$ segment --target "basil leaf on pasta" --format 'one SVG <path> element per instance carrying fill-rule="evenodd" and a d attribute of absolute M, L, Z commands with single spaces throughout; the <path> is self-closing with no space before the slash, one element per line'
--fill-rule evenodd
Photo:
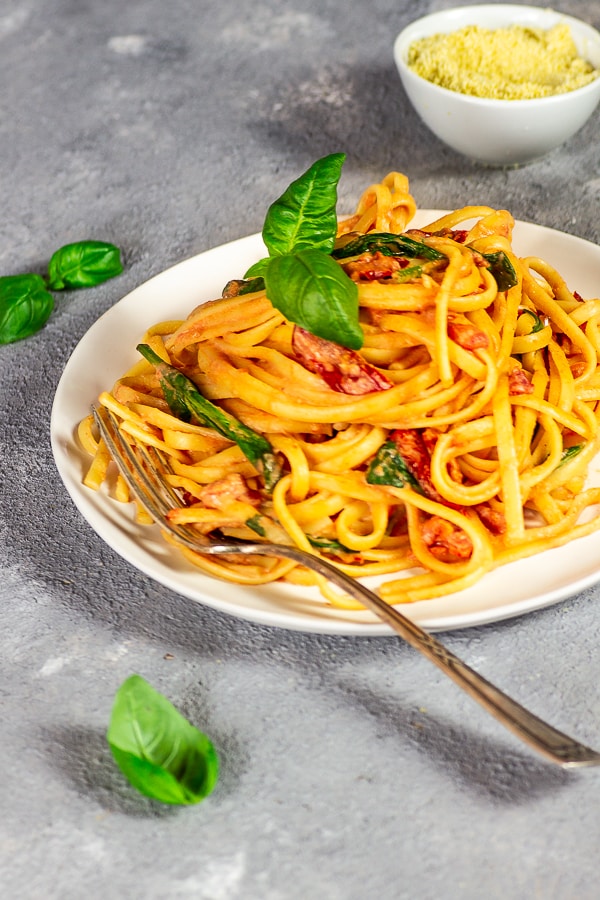
<path fill-rule="evenodd" d="M 386 256 L 417 258 L 438 262 L 447 259 L 445 255 L 424 243 L 413 239 L 405 235 L 371 232 L 364 235 L 360 235 L 340 243 L 332 252 L 332 256 L 338 260 L 361 255 L 367 252 L 374 253 L 378 252 Z"/>
<path fill-rule="evenodd" d="M 505 291 L 518 284 L 518 278 L 515 270 L 507 254 L 501 251 L 490 253 L 486 253 L 482 254 L 489 264 L 489 269 L 497 283 L 498 291 Z"/>
<path fill-rule="evenodd" d="M 305 535 L 312 546 L 319 550 L 335 555 L 346 555 L 350 554 L 355 556 L 357 555 L 356 551 L 350 549 L 337 540 L 319 537 L 315 537 L 309 534 Z"/>
<path fill-rule="evenodd" d="M 233 416 L 204 397 L 190 379 L 175 367 L 166 363 L 147 344 L 139 344 L 137 349 L 145 359 L 155 367 L 165 399 L 174 415 L 184 421 L 189 421 L 192 414 L 202 424 L 213 428 L 219 433 L 238 445 L 247 458 L 263 476 L 267 490 L 271 491 L 281 476 L 281 468 L 271 445 L 267 438 L 240 422 Z"/>
<path fill-rule="evenodd" d="M 26 338 L 40 330 L 46 323 L 54 307 L 54 300 L 51 294 L 47 291 L 44 279 L 36 274 L 27 274 L 23 275 L 7 276 L 0 277 L 0 343 L 7 344 Z"/>
<path fill-rule="evenodd" d="M 330 256 L 318 250 L 310 249 L 292 254 L 288 254 L 272 259 L 265 273 L 266 294 L 271 303 L 291 321 L 318 336 L 355 350 L 362 348 L 364 336 L 358 320 L 358 290 L 356 285 Z"/>
<path fill-rule="evenodd" d="M 358 292 L 356 286 L 330 255 L 335 243 L 337 231 L 337 187 L 346 154 L 335 153 L 319 159 L 286 189 L 282 195 L 268 209 L 262 233 L 269 255 L 253 264 L 245 274 L 245 279 L 263 278 L 268 299 L 286 318 L 315 335 L 353 349 L 360 349 L 364 340 L 358 319 Z"/>
<path fill-rule="evenodd" d="M 369 466 L 365 480 L 370 484 L 388 485 L 401 488 L 410 487 L 420 493 L 423 492 L 420 484 L 410 471 L 395 443 L 390 440 L 383 443 Z"/>
<path fill-rule="evenodd" d="M 309 248 L 322 250 L 328 253 L 333 249 L 337 230 L 337 187 L 345 157 L 345 153 L 335 153 L 318 160 L 302 175 L 290 184 L 286 190 L 268 209 L 263 228 L 263 239 L 271 257 L 277 256 Z M 265 274 L 262 270 L 253 274 Z"/>
<path fill-rule="evenodd" d="M 107 735 L 107 740 L 116 763 L 129 782 L 144 795 L 166 804 L 192 805 L 199 802 L 211 793 L 218 779 L 218 756 L 209 738 L 192 725 L 168 700 L 139 675 L 131 675 L 121 686 L 116 694 Z"/>

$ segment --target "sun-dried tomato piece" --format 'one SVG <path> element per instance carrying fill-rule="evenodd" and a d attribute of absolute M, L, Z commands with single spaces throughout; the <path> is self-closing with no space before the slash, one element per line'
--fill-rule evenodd
<path fill-rule="evenodd" d="M 298 326 L 294 326 L 292 340 L 292 347 L 298 361 L 308 370 L 322 377 L 331 389 L 345 394 L 358 395 L 390 389 L 394 385 L 383 373 L 365 361 L 359 353 L 327 340 L 316 336 Z"/>

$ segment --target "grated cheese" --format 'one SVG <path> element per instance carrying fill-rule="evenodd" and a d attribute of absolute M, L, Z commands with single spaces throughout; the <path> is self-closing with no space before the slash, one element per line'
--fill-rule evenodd
<path fill-rule="evenodd" d="M 475 25 L 468 26 L 449 34 L 437 34 L 417 40 L 409 48 L 408 65 L 418 75 L 444 88 L 473 96 L 505 100 L 538 98 L 568 92 L 583 86 L 597 78 L 600 74 L 590 63 L 579 56 L 569 28 L 566 24 L 555 26 L 547 31 L 515 25 L 495 30 L 486 29 Z"/>

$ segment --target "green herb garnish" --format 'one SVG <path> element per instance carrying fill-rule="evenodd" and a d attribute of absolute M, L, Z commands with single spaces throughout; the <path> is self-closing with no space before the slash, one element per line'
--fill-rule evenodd
<path fill-rule="evenodd" d="M 190 421 L 192 414 L 203 425 L 213 428 L 222 435 L 238 445 L 250 462 L 256 467 L 263 477 L 267 491 L 271 491 L 279 479 L 281 470 L 270 442 L 262 435 L 243 424 L 233 416 L 203 397 L 194 383 L 185 375 L 175 367 L 166 363 L 146 344 L 139 344 L 137 350 L 155 367 L 165 399 L 174 415 L 184 421 Z"/>
<path fill-rule="evenodd" d="M 318 160 L 302 175 L 269 207 L 262 233 L 269 255 L 252 266 L 245 275 L 246 279 L 263 277 L 268 299 L 286 318 L 317 336 L 356 350 L 362 346 L 364 338 L 358 319 L 358 291 L 356 286 L 331 256 L 337 233 L 337 189 L 345 154 L 335 153 Z"/>
<path fill-rule="evenodd" d="M 257 513 L 256 515 L 251 517 L 247 519 L 245 523 L 247 527 L 263 538 L 266 537 L 266 530 L 262 522 L 263 518 L 261 514 Z"/>
<path fill-rule="evenodd" d="M 122 272 L 119 249 L 112 244 L 96 241 L 84 241 L 66 245 L 55 252 L 50 259 L 47 279 L 37 274 L 27 274 L 0 277 L 0 344 L 12 343 L 30 336 L 40 330 L 46 323 L 54 307 L 54 299 L 48 291 L 58 291 L 70 288 L 78 288 L 94 286 Z"/>
<path fill-rule="evenodd" d="M 367 252 L 377 252 L 387 256 L 414 258 L 419 258 L 431 261 L 441 261 L 447 259 L 445 255 L 424 243 L 413 239 L 405 235 L 399 235 L 388 233 L 371 232 L 364 235 L 359 235 L 333 250 L 332 255 L 336 260 L 361 255 Z"/>
<path fill-rule="evenodd" d="M 529 309 L 525 308 L 519 308 L 519 315 L 526 314 L 533 319 L 533 325 L 530 334 L 534 334 L 540 332 L 545 326 L 543 320 L 533 311 Z"/>
<path fill-rule="evenodd" d="M 0 277 L 0 343 L 11 343 L 26 338 L 40 330 L 49 318 L 54 307 L 54 299 L 46 289 L 46 283 L 40 275 L 31 274 Z"/>
<path fill-rule="evenodd" d="M 499 291 L 505 291 L 516 285 L 518 282 L 517 274 L 507 254 L 502 251 L 481 254 L 488 262 L 490 271 L 496 281 L 497 285 Z"/>
<path fill-rule="evenodd" d="M 88 287 L 94 286 L 118 275 L 123 271 L 119 249 L 112 244 L 98 241 L 83 241 L 65 245 L 53 254 L 48 265 L 48 285 L 51 290 L 59 290 Z"/>
<path fill-rule="evenodd" d="M 351 554 L 356 555 L 357 551 L 351 549 L 347 547 L 340 542 L 334 539 L 319 537 L 315 537 L 310 535 L 306 535 L 311 545 L 317 549 L 321 550 L 334 555 L 344 555 Z"/>
<path fill-rule="evenodd" d="M 394 441 L 388 440 L 382 444 L 369 466 L 366 476 L 366 481 L 371 484 L 388 485 L 401 488 L 409 487 L 423 494 L 422 487 L 417 479 L 413 476 Z"/>
<path fill-rule="evenodd" d="M 116 694 L 107 733 L 107 740 L 116 763 L 129 782 L 144 795 L 167 804 L 190 805 L 199 802 L 211 793 L 218 779 L 218 757 L 210 740 L 187 720 L 170 702 L 139 675 L 131 675 L 121 686 Z"/>

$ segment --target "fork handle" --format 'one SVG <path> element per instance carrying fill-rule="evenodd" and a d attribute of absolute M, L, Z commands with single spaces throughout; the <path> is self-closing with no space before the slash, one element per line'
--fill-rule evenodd
<path fill-rule="evenodd" d="M 355 598 L 387 624 L 409 644 L 424 655 L 507 728 L 548 759 L 566 768 L 600 765 L 600 754 L 551 726 L 504 693 L 475 671 L 434 637 L 366 587 L 327 561 L 294 547 L 256 544 L 224 544 L 222 552 L 257 553 L 290 558 L 310 567 Z M 216 551 L 212 545 L 211 554 Z"/>

